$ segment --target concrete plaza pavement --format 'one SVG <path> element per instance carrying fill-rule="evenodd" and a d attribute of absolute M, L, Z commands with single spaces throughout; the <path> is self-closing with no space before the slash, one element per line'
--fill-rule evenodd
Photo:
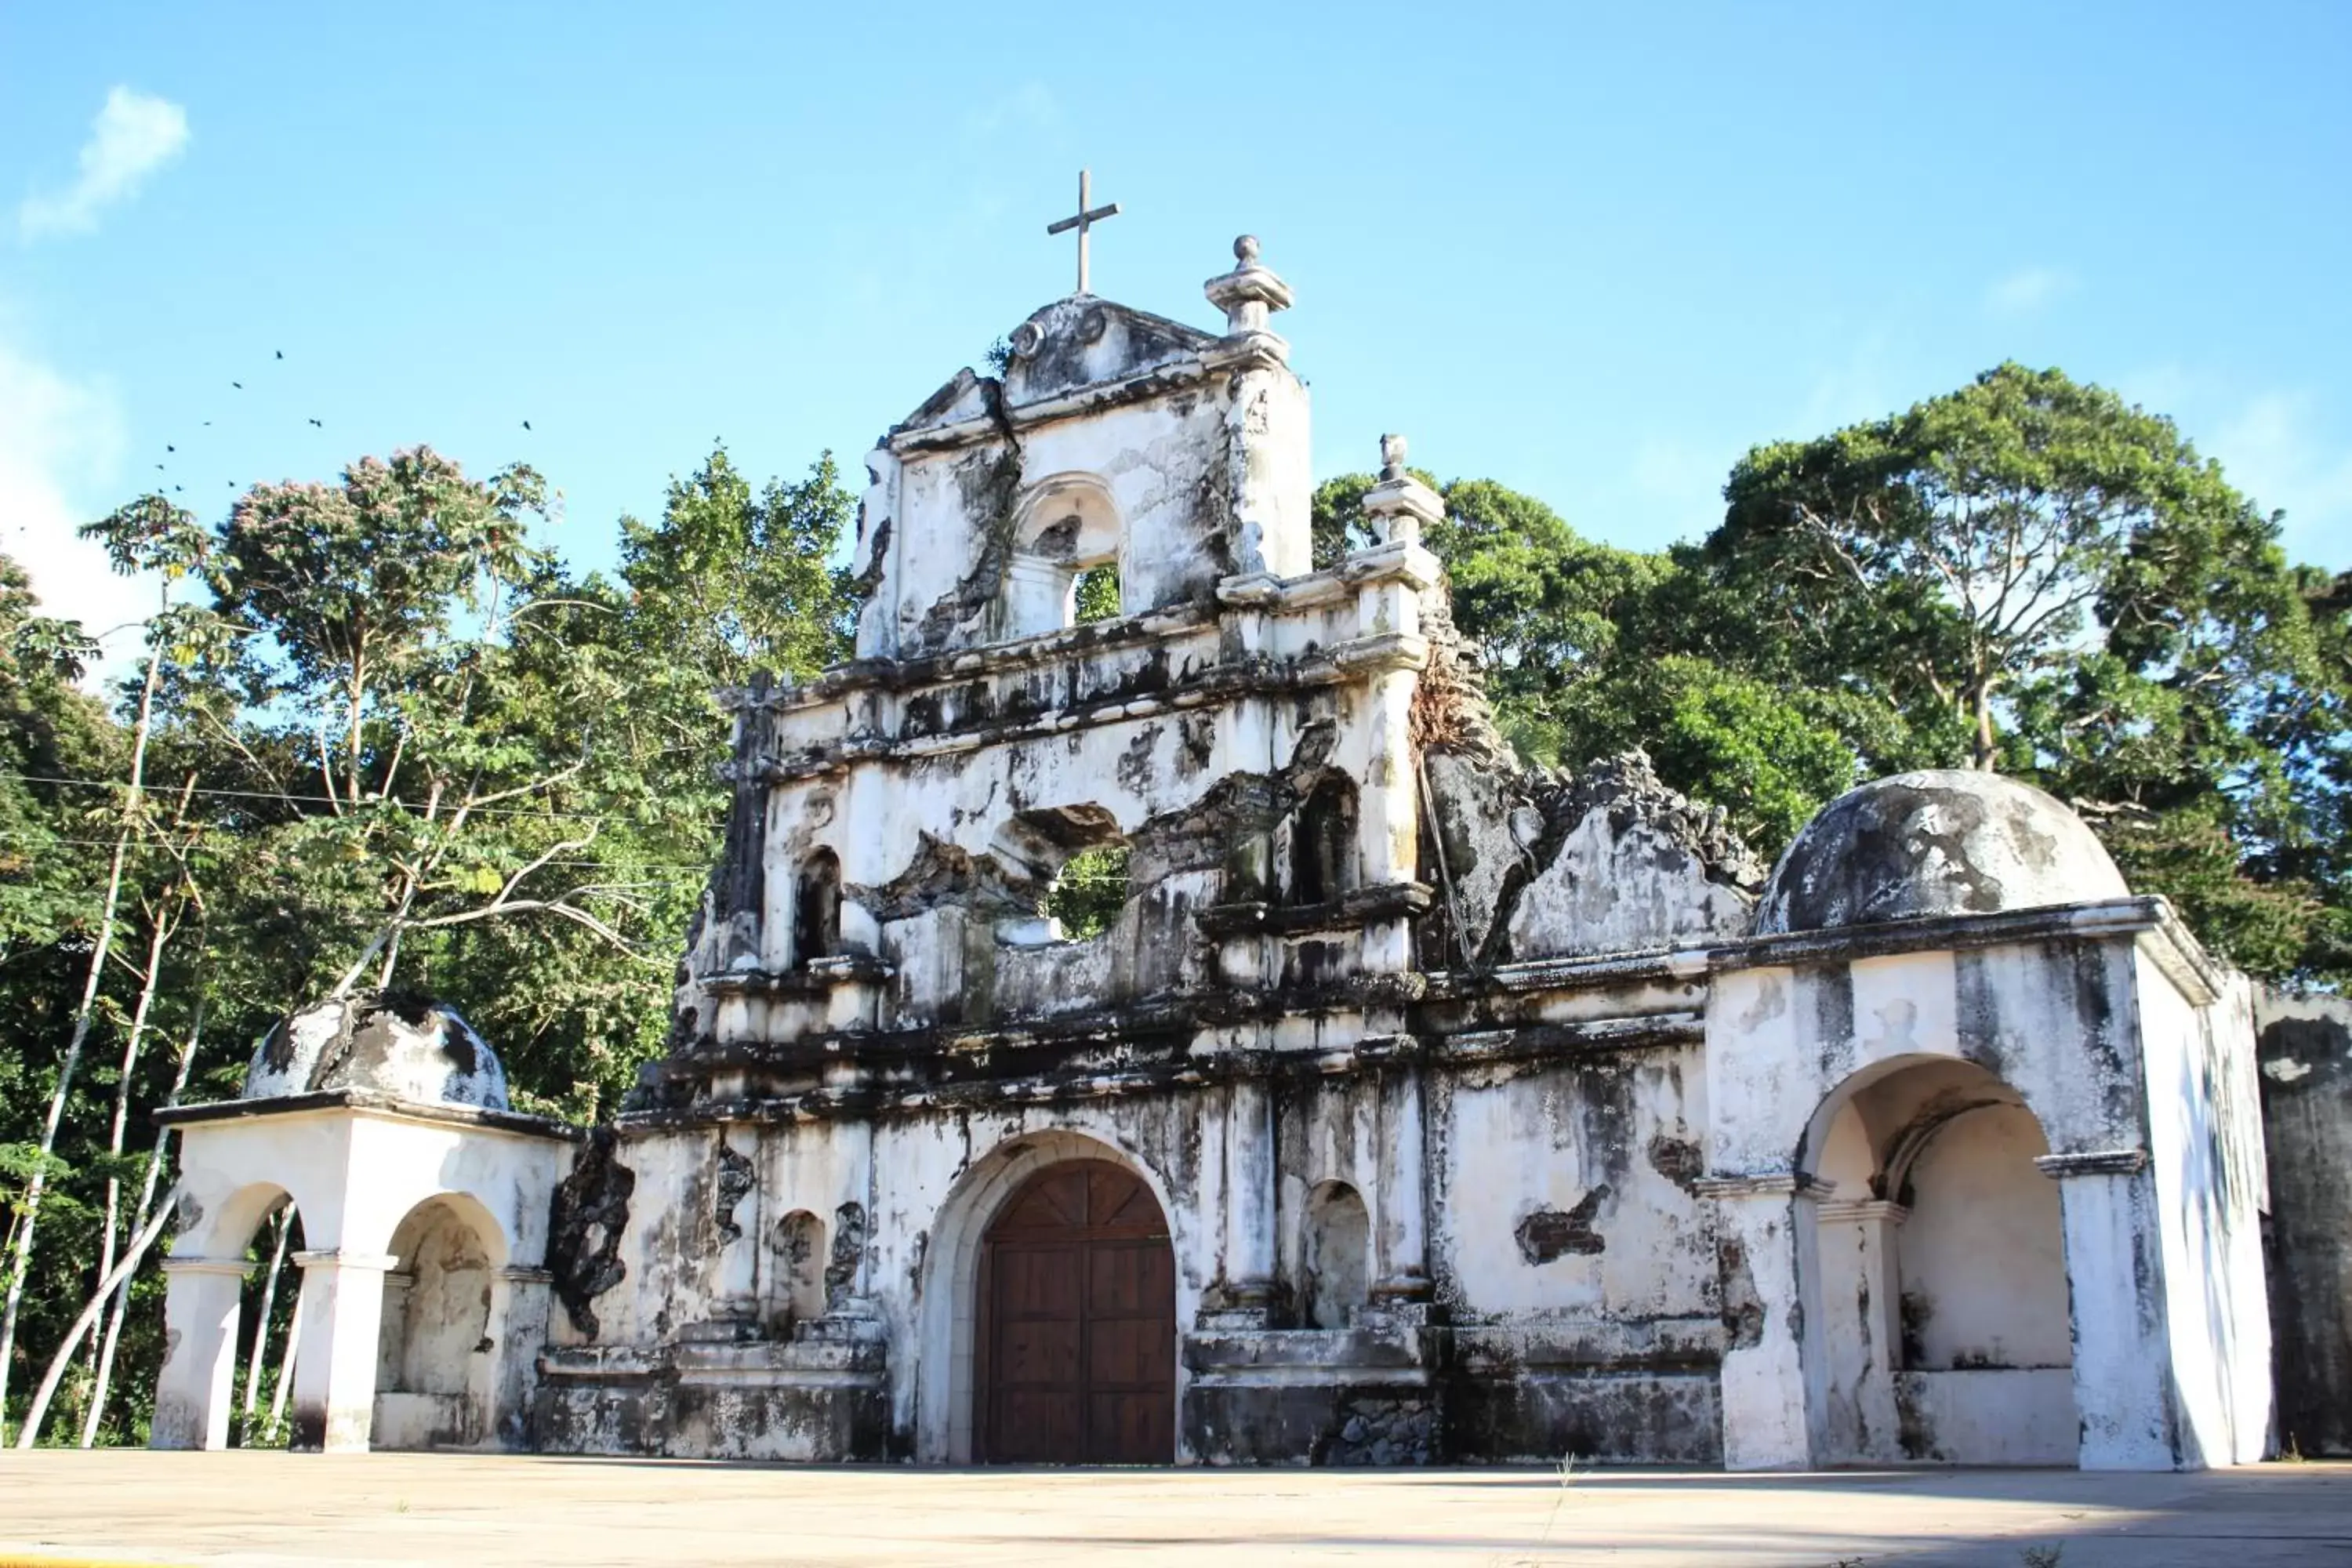
<path fill-rule="evenodd" d="M 2294 1464 L 2192 1475 L 2105 1475 L 2057 1471 L 1854 1471 L 1801 1476 L 1603 1469 L 1560 1475 L 1547 1470 L 975 1470 L 767 1466 L 448 1454 L 318 1457 L 262 1452 L 167 1453 L 98 1450 L 0 1454 L 0 1563 L 75 1562 L 228 1564 L 602 1564 L 1217 1563 L 1708 1565 L 1790 1568 L 2015 1568 L 2055 1561 L 2066 1568 L 2263 1568 L 2352 1561 L 2352 1465 Z"/>

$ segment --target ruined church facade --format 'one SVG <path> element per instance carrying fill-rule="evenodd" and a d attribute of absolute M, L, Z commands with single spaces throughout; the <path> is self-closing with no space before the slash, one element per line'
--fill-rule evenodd
<path fill-rule="evenodd" d="M 1078 293 L 1016 328 L 1001 374 L 959 374 L 878 444 L 858 528 L 856 656 L 810 682 L 726 693 L 735 731 L 727 847 L 677 977 L 670 1044 L 612 1125 L 583 1131 L 511 1115 L 461 1026 L 342 1016 L 265 1043 L 243 1100 L 178 1111 L 191 1213 L 175 1242 L 158 1442 L 222 1442 L 240 1251 L 269 1194 L 291 1194 L 306 1223 L 297 1433 L 321 1447 L 451 1442 L 590 1453 L 914 1462 L 1399 1463 L 1582 1459 L 1766 1468 L 1893 1461 L 2189 1468 L 2261 1457 L 2271 1394 L 2258 1216 L 2265 1198 L 2248 994 L 2159 900 L 2133 896 L 2092 834 L 2060 804 L 2012 780 L 1927 773 L 1871 784 L 1828 806 L 1768 874 L 1714 813 L 1664 789 L 1636 753 L 1565 777 L 1522 769 L 1496 735 L 1423 529 L 1443 514 L 1393 440 L 1362 510 L 1369 542 L 1318 568 L 1311 540 L 1307 392 L 1270 321 L 1292 295 L 1247 239 L 1205 292 L 1224 322 L 1208 331 Z M 1102 930 L 1073 932 L 1047 912 L 1076 865 L 1112 868 Z M 1087 574 L 1118 613 L 1080 623 L 1076 588 Z"/>

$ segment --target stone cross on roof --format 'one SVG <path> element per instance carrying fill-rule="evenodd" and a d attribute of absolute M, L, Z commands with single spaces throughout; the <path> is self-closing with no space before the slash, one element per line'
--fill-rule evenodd
<path fill-rule="evenodd" d="M 1046 231 L 1049 236 L 1058 235 L 1075 228 L 1077 234 L 1077 275 L 1076 294 L 1083 295 L 1089 292 L 1088 258 L 1090 227 L 1096 223 L 1118 215 L 1121 209 L 1116 202 L 1089 210 L 1090 188 L 1090 171 L 1082 169 L 1078 178 L 1078 211 L 1072 216 L 1049 224 Z"/>

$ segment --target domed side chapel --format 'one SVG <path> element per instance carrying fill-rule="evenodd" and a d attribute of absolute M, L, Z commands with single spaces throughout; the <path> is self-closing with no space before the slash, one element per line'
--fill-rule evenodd
<path fill-rule="evenodd" d="M 1443 514 L 1391 437 L 1365 510 L 1377 540 L 1326 570 L 1311 563 L 1307 395 L 1270 321 L 1292 293 L 1247 238 L 1205 291 L 1223 323 L 1208 331 L 1076 292 L 1018 326 L 1001 375 L 961 372 L 877 444 L 858 530 L 856 658 L 804 685 L 733 691 L 732 818 L 677 986 L 670 1042 L 613 1125 L 580 1131 L 511 1114 L 492 1050 L 445 1008 L 395 996 L 326 1003 L 264 1037 L 242 1100 L 176 1111 L 187 1194 L 173 1251 L 157 1444 L 226 1444 L 241 1279 L 254 1227 L 290 1201 L 302 1226 L 295 1430 L 309 1447 L 485 1446 L 577 1453 L 927 1462 L 1403 1464 L 1581 1459 L 1758 1468 L 1903 1462 L 2184 1468 L 2260 1458 L 2272 1401 L 2258 1213 L 2265 1202 L 2248 985 L 2210 960 L 2162 900 L 2132 896 L 2093 835 L 2057 801 L 2002 777 L 1928 772 L 1871 784 L 1827 807 L 1768 876 L 1715 813 L 1664 788 L 1638 752 L 1563 777 L 1521 767 L 1498 739 L 1423 528 Z"/>

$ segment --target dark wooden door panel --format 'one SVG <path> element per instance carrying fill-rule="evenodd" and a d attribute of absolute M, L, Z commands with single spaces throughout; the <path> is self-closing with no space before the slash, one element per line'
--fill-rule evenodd
<path fill-rule="evenodd" d="M 1166 1463 L 1172 1460 L 1175 1395 L 1174 1267 L 1165 1220 L 1147 1185 L 1116 1164 L 1088 1161 L 1054 1167 L 1034 1177 L 1005 1206 L 985 1239 L 978 1342 L 982 1362 L 977 1396 L 983 1458 L 1010 1463 Z"/>

